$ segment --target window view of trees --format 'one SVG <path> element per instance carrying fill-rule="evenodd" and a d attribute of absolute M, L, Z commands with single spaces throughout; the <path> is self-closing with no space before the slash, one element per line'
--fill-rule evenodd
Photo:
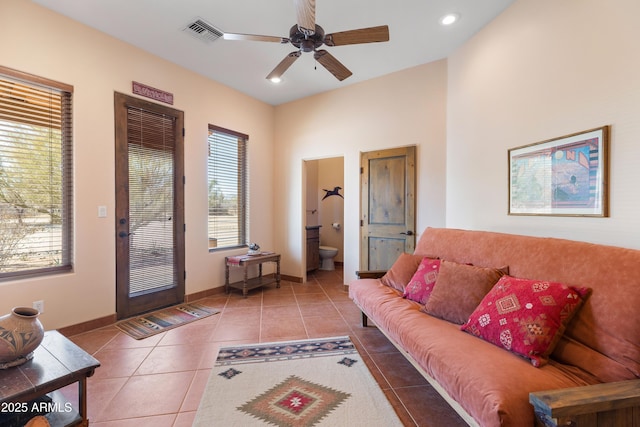
<path fill-rule="evenodd" d="M 0 277 L 4 278 L 62 269 L 66 270 L 71 268 L 71 233 L 72 229 L 71 194 L 72 185 L 71 130 L 71 92 L 67 91 L 68 86 L 53 81 L 49 87 L 46 79 L 36 78 L 37 84 L 0 75 Z M 11 76 L 23 75 L 19 72 L 0 67 L 0 73 L 7 73 Z"/>
<path fill-rule="evenodd" d="M 3 154 L 0 158 L 0 227 L 3 231 L 0 235 L 0 272 L 12 271 L 59 265 L 62 258 L 62 223 L 61 219 L 62 193 L 62 166 L 61 136 L 59 130 L 24 124 L 18 124 L 0 120 L 0 150 Z"/>

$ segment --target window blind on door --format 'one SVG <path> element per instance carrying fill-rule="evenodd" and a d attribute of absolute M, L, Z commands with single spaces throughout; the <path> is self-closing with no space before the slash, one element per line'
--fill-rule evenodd
<path fill-rule="evenodd" d="M 174 232 L 174 180 L 175 118 L 137 108 L 128 108 L 127 125 L 129 177 L 129 256 L 130 267 L 129 294 L 132 295 L 177 286 L 177 270 L 174 255 L 176 248 Z"/>

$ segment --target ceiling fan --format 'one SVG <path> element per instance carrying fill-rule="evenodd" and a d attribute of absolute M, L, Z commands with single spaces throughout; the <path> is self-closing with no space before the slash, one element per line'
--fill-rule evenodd
<path fill-rule="evenodd" d="M 285 44 L 290 43 L 298 49 L 288 54 L 273 70 L 266 78 L 270 80 L 278 80 L 293 63 L 300 57 L 303 52 L 314 52 L 314 58 L 340 81 L 352 76 L 352 72 L 326 50 L 322 49 L 318 50 L 323 44 L 327 46 L 337 46 L 377 42 L 384 42 L 389 40 L 389 31 L 387 25 L 346 31 L 329 34 L 325 34 L 323 28 L 315 23 L 315 0 L 294 0 L 297 17 L 297 23 L 292 27 L 288 38 L 284 37 L 243 34 L 224 33 L 224 39 L 231 40 L 242 40 L 272 42 Z"/>

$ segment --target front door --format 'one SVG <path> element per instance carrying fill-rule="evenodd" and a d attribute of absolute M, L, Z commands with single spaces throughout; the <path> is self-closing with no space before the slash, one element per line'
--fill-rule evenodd
<path fill-rule="evenodd" d="M 116 148 L 115 175 L 116 193 L 116 310 L 119 319 L 155 309 L 184 301 L 184 215 L 183 112 L 168 107 L 121 94 L 115 93 Z"/>
<path fill-rule="evenodd" d="M 388 270 L 402 252 L 412 253 L 415 247 L 415 146 L 361 153 L 361 237 L 360 270 Z"/>

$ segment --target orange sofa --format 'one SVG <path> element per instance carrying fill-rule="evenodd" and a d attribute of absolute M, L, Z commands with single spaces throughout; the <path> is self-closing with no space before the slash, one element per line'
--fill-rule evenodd
<path fill-rule="evenodd" d="M 348 286 L 350 296 L 363 313 L 363 325 L 368 317 L 406 356 L 470 425 L 488 426 L 534 426 L 536 420 L 529 393 L 635 379 L 640 390 L 640 250 L 635 250 L 561 239 L 533 237 L 492 232 L 429 228 L 421 235 L 413 255 L 468 265 L 505 269 L 511 277 L 558 282 L 572 286 L 588 287 L 591 291 L 557 339 L 545 365 L 537 367 L 528 359 L 462 330 L 460 325 L 426 313 L 424 304 L 403 298 L 403 290 L 392 287 L 364 273 Z"/>

